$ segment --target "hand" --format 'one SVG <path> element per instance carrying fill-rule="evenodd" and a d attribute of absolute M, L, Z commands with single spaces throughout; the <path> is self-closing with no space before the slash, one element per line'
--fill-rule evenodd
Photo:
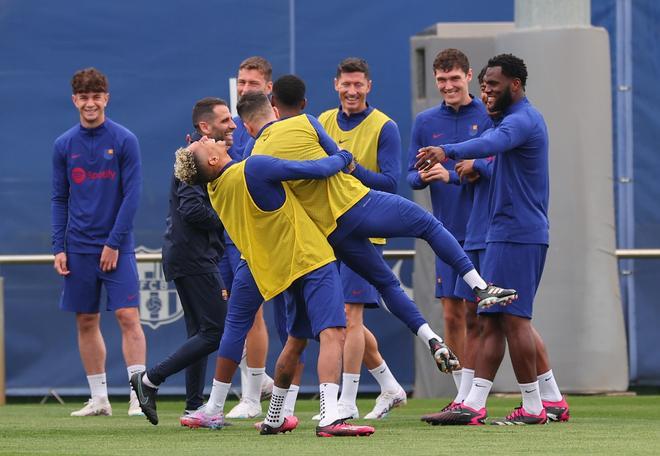
<path fill-rule="evenodd" d="M 357 163 L 354 158 L 345 168 L 345 172 L 349 174 L 352 174 L 355 170 L 357 166 Z"/>
<path fill-rule="evenodd" d="M 446 159 L 446 155 L 444 150 L 442 147 L 434 146 L 428 146 L 418 149 L 417 160 L 415 167 L 419 170 L 425 170 L 431 168 L 434 164 L 444 162 Z"/>
<path fill-rule="evenodd" d="M 464 160 L 457 163 L 455 167 L 455 171 L 456 171 L 461 179 L 466 178 L 472 173 L 475 172 L 474 167 L 474 160 Z"/>
<path fill-rule="evenodd" d="M 440 163 L 435 163 L 430 169 L 422 171 L 422 170 L 419 171 L 419 175 L 422 182 L 427 183 L 435 181 L 441 181 L 445 183 L 449 183 L 449 173 L 447 169 Z"/>
<path fill-rule="evenodd" d="M 460 363 L 457 357 L 449 347 L 442 341 L 442 347 L 438 354 L 441 359 L 438 365 L 439 369 L 444 373 L 450 373 L 456 370 L 462 369 Z M 436 357 L 436 363 L 438 360 Z"/>
<path fill-rule="evenodd" d="M 103 272 L 109 272 L 113 271 L 117 268 L 118 256 L 119 255 L 118 250 L 110 248 L 106 245 L 103 249 L 101 254 L 100 263 L 100 267 Z"/>
<path fill-rule="evenodd" d="M 65 252 L 61 252 L 56 254 L 54 258 L 54 268 L 59 275 L 66 276 L 70 274 L 67 265 L 67 258 Z"/>
<path fill-rule="evenodd" d="M 474 172 L 472 173 L 465 176 L 465 177 L 469 183 L 474 183 L 480 179 L 480 174 L 476 172 Z"/>

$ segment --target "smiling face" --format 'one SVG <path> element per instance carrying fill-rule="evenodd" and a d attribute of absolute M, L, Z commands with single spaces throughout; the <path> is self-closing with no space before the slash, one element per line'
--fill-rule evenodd
<path fill-rule="evenodd" d="M 229 110 L 227 106 L 218 104 L 213 107 L 212 115 L 206 119 L 199 122 L 198 127 L 202 134 L 217 141 L 224 141 L 229 148 L 233 143 L 233 132 L 236 127 Z"/>
<path fill-rule="evenodd" d="M 469 104 L 471 100 L 469 93 L 469 83 L 473 77 L 471 68 L 467 73 L 457 66 L 448 71 L 441 69 L 435 69 L 434 74 L 437 88 L 445 103 L 455 109 L 457 109 L 461 106 Z"/>
<path fill-rule="evenodd" d="M 488 68 L 484 76 L 485 91 L 486 97 L 486 106 L 489 112 L 502 112 L 508 108 L 518 98 L 517 95 L 521 89 L 521 81 L 516 78 L 512 78 L 508 77 L 502 73 L 502 68 L 498 66 Z"/>
<path fill-rule="evenodd" d="M 348 114 L 358 113 L 364 111 L 367 107 L 367 96 L 371 89 L 371 82 L 363 72 L 343 72 L 335 80 L 335 88 L 339 95 L 341 105 L 344 112 Z"/>
<path fill-rule="evenodd" d="M 80 122 L 83 127 L 88 128 L 94 128 L 99 126 L 105 121 L 105 107 L 107 106 L 109 98 L 109 94 L 104 92 L 85 92 L 72 95 L 72 100 L 80 114 Z"/>
<path fill-rule="evenodd" d="M 268 80 L 267 79 L 263 72 L 257 69 L 250 69 L 244 68 L 239 70 L 237 80 L 237 90 L 239 97 L 250 91 L 254 91 L 263 93 L 267 95 L 271 93 L 272 89 L 272 81 Z"/>

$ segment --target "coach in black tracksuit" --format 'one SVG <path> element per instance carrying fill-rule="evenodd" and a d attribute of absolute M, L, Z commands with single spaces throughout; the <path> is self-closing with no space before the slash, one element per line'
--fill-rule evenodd
<path fill-rule="evenodd" d="M 166 280 L 173 280 L 182 304 L 189 339 L 180 348 L 159 364 L 147 370 L 147 376 L 152 383 L 158 385 L 171 375 L 186 368 L 186 410 L 195 410 L 203 404 L 207 355 L 217 350 L 224 327 L 226 303 L 222 296 L 223 283 L 218 270 L 218 264 L 224 250 L 223 237 L 224 227 L 210 203 L 206 186 L 190 186 L 173 177 L 169 196 L 169 211 L 163 245 L 163 268 Z"/>

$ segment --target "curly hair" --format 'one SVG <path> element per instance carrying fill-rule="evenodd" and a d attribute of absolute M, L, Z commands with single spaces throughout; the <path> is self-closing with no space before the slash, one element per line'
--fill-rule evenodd
<path fill-rule="evenodd" d="M 78 71 L 74 74 L 71 81 L 72 91 L 73 94 L 86 93 L 92 92 L 93 93 L 108 93 L 108 79 L 104 74 L 95 68 L 90 67 Z"/>
<path fill-rule="evenodd" d="M 516 78 L 520 80 L 523 88 L 525 88 L 528 75 L 526 66 L 523 60 L 511 54 L 500 54 L 489 59 L 487 66 L 489 67 L 501 67 L 502 74 L 510 78 Z"/>
<path fill-rule="evenodd" d="M 199 174 L 196 159 L 192 151 L 186 148 L 178 148 L 175 154 L 174 174 L 177 179 L 189 185 L 195 185 L 199 179 Z"/>

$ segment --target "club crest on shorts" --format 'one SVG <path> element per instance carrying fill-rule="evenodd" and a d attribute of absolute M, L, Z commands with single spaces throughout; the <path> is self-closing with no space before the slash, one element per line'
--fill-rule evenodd
<path fill-rule="evenodd" d="M 164 275 L 161 261 L 156 261 L 152 262 L 137 262 L 139 279 L 140 299 L 140 320 L 142 324 L 150 327 L 156 330 L 159 326 L 175 322 L 183 316 L 183 310 L 174 283 L 166 281 Z M 143 246 L 140 246 L 135 249 L 136 254 L 151 253 L 161 253 L 160 249 L 150 249 Z"/>

